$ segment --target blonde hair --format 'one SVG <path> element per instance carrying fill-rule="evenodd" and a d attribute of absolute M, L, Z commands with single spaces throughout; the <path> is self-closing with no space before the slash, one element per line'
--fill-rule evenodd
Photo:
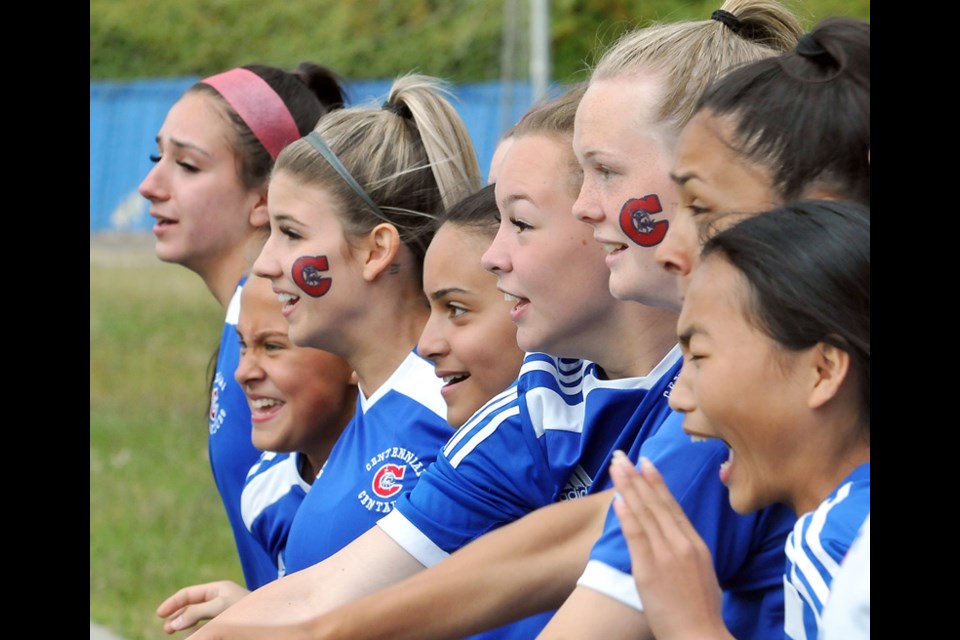
<path fill-rule="evenodd" d="M 738 24 L 734 27 L 715 19 L 669 23 L 656 23 L 624 34 L 607 49 L 593 69 L 591 81 L 621 77 L 648 70 L 663 76 L 665 90 L 659 108 L 659 120 L 677 134 L 694 114 L 697 101 L 711 83 L 733 67 L 792 50 L 803 31 L 800 21 L 789 9 L 775 0 L 726 0 L 719 10 L 733 15 Z"/>
<path fill-rule="evenodd" d="M 571 179 L 570 186 L 578 194 L 582 183 L 582 170 L 573 152 L 572 142 L 576 112 L 581 99 L 589 85 L 585 82 L 569 85 L 563 93 L 552 99 L 538 102 L 527 111 L 511 130 L 513 137 L 517 139 L 529 135 L 542 135 L 556 140 L 564 145 L 567 151 L 568 160 L 567 165 L 570 170 Z"/>
<path fill-rule="evenodd" d="M 450 94 L 442 80 L 423 75 L 407 74 L 395 80 L 382 107 L 358 106 L 334 111 L 321 118 L 311 134 L 287 146 L 277 158 L 275 172 L 283 171 L 305 185 L 321 186 L 342 206 L 338 213 L 348 235 L 361 236 L 384 221 L 397 227 L 402 242 L 412 250 L 419 268 L 434 228 L 432 220 L 462 198 L 480 188 L 482 180 L 473 145 L 465 125 L 448 98 Z M 376 207 L 372 208 L 307 138 L 318 135 Z"/>

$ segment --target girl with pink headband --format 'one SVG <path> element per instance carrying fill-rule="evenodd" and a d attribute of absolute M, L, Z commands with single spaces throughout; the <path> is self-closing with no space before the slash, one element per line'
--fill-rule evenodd
<path fill-rule="evenodd" d="M 169 111 L 156 138 L 158 153 L 150 158 L 155 164 L 138 189 L 150 202 L 150 215 L 155 218 L 156 255 L 163 261 L 182 265 L 198 274 L 225 311 L 226 318 L 212 382 L 209 416 L 209 454 L 213 475 L 233 530 L 247 588 L 254 589 L 277 577 L 276 565 L 246 529 L 240 514 L 240 498 L 247 473 L 261 455 L 251 442 L 251 415 L 245 395 L 233 376 L 239 361 L 239 343 L 235 327 L 239 315 L 241 287 L 268 234 L 267 187 L 270 173 L 282 147 L 310 132 L 324 113 L 343 106 L 345 95 L 340 78 L 326 67 L 304 62 L 291 72 L 264 65 L 247 65 L 205 78 L 188 89 Z"/>

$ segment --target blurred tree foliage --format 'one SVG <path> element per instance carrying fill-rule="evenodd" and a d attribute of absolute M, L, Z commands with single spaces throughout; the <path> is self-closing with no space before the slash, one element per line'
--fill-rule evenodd
<path fill-rule="evenodd" d="M 305 59 L 327 65 L 349 79 L 380 79 L 415 70 L 459 83 L 501 79 L 504 34 L 515 33 L 513 72 L 520 79 L 528 76 L 530 0 L 288 0 L 282 3 L 259 0 L 90 0 L 90 76 L 92 80 L 204 75 L 256 61 L 290 69 Z M 583 78 L 585 68 L 605 46 L 625 30 L 657 21 L 707 18 L 721 3 L 717 0 L 550 0 L 551 78 L 560 83 Z M 807 27 L 829 15 L 848 15 L 869 20 L 870 0 L 792 0 L 791 5 Z"/>

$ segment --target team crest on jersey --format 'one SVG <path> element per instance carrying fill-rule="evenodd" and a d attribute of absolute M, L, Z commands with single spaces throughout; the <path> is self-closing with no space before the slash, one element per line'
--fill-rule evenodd
<path fill-rule="evenodd" d="M 370 511 L 386 514 L 392 510 L 396 500 L 403 491 L 413 486 L 413 482 L 422 474 L 426 466 L 415 453 L 402 447 L 390 447 L 370 457 L 365 466 L 365 470 L 370 473 L 370 490 L 361 490 L 357 497 L 363 507 Z"/>
<path fill-rule="evenodd" d="M 406 471 L 406 466 L 389 463 L 380 467 L 375 474 L 372 483 L 372 490 L 374 494 L 384 499 L 393 497 L 403 489 L 402 481 Z"/>
<path fill-rule="evenodd" d="M 215 435 L 222 425 L 226 415 L 226 411 L 220 405 L 220 395 L 226 386 L 225 380 L 222 372 L 217 371 L 215 377 L 214 382 L 212 386 L 209 417 L 209 431 L 210 435 Z"/>
<path fill-rule="evenodd" d="M 650 247 L 658 245 L 665 237 L 669 223 L 664 220 L 653 221 L 651 214 L 662 212 L 662 207 L 657 194 L 651 194 L 640 198 L 630 199 L 622 207 L 619 221 L 621 229 L 632 241 L 641 246 Z"/>

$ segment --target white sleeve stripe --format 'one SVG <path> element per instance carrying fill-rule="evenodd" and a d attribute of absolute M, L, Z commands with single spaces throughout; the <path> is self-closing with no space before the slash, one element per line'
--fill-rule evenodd
<path fill-rule="evenodd" d="M 495 417 L 483 427 L 472 434 L 469 440 L 450 460 L 451 465 L 456 468 L 465 456 L 492 434 L 502 422 L 510 418 L 519 414 L 520 410 L 518 406 L 514 406 L 509 409 L 502 412 Z"/>
<path fill-rule="evenodd" d="M 236 325 L 238 322 L 240 310 L 241 300 L 242 286 L 238 285 L 228 305 L 227 311 L 225 319 L 225 324 Z"/>
<path fill-rule="evenodd" d="M 400 511 L 395 509 L 379 520 L 377 524 L 388 536 L 415 559 L 428 568 L 447 558 L 450 555 L 435 544 L 409 521 Z"/>
<path fill-rule="evenodd" d="M 444 447 L 443 451 L 444 455 L 449 455 L 452 450 L 457 446 L 462 439 L 466 437 L 476 425 L 484 420 L 489 415 L 504 406 L 516 400 L 517 396 L 517 390 L 514 385 L 511 388 L 499 394 L 489 401 L 480 409 L 457 430 Z"/>
<path fill-rule="evenodd" d="M 598 560 L 590 560 L 577 582 L 578 586 L 589 588 L 639 611 L 644 611 L 632 574 L 622 572 Z"/>
<path fill-rule="evenodd" d="M 249 531 L 258 516 L 271 505 L 281 499 L 289 493 L 292 486 L 300 486 L 305 491 L 309 491 L 310 486 L 301 478 L 297 468 L 296 455 L 292 455 L 249 481 L 243 489 L 241 495 L 241 514 L 245 525 Z"/>
<path fill-rule="evenodd" d="M 809 583 L 817 602 L 813 609 L 818 615 L 829 593 L 829 583 L 838 570 L 840 565 L 823 549 L 821 538 L 823 529 L 831 509 L 846 498 L 850 491 L 851 483 L 847 483 L 836 492 L 835 498 L 826 502 L 812 514 L 808 528 L 802 535 L 812 557 L 823 566 L 822 571 L 813 563 L 811 557 L 802 551 L 802 546 L 796 550 L 796 569 Z M 803 533 L 797 530 L 797 534 Z"/>

